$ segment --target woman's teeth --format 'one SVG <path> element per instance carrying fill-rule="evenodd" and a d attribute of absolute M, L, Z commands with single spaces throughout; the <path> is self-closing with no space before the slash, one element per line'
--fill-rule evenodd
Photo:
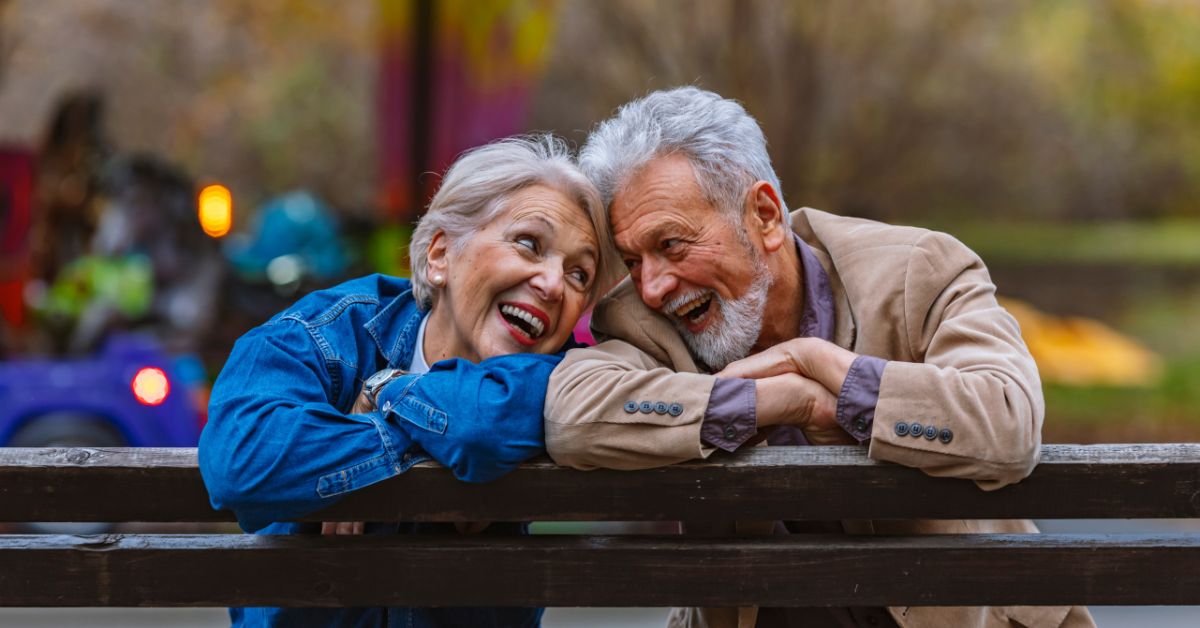
<path fill-rule="evenodd" d="M 532 338 L 537 339 L 544 333 L 544 326 L 541 320 L 524 310 L 515 306 L 505 304 L 500 306 L 501 313 L 521 331 Z"/>

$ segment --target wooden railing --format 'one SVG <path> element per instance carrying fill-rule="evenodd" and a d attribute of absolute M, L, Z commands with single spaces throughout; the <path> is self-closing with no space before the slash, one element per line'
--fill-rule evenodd
<path fill-rule="evenodd" d="M 859 536 L 802 534 L 751 538 L 740 537 L 539 535 L 526 537 L 464 536 L 256 536 L 226 533 L 198 534 L 0 535 L 0 606 L 355 606 L 370 605 L 703 606 L 1200 604 L 1200 528 L 1176 534 Z M 401 476 L 352 494 L 333 507 L 305 518 L 311 521 L 579 521 L 1089 518 L 1200 518 L 1200 444 L 1046 446 L 1039 467 L 1024 482 L 988 493 L 968 481 L 929 477 L 916 470 L 869 460 L 861 447 L 761 448 L 709 460 L 637 472 L 568 470 L 545 460 L 531 462 L 492 484 L 459 483 L 440 466 L 422 463 Z M 229 522 L 233 515 L 211 510 L 192 449 L 0 449 L 0 521 Z"/>

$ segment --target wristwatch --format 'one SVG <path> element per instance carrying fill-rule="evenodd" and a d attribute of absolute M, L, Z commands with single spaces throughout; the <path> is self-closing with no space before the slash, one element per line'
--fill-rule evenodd
<path fill-rule="evenodd" d="M 378 408 L 376 394 L 389 382 L 407 373 L 404 369 L 387 368 L 376 372 L 369 377 L 364 382 L 362 391 L 369 399 L 373 407 Z"/>

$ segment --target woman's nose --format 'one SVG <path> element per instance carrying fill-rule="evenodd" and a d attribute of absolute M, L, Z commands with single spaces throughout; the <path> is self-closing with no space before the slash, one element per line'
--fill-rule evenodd
<path fill-rule="evenodd" d="M 565 288 L 564 283 L 564 272 L 559 264 L 547 263 L 540 265 L 538 271 L 531 279 L 530 283 L 540 297 L 549 302 L 555 302 L 561 300 Z"/>

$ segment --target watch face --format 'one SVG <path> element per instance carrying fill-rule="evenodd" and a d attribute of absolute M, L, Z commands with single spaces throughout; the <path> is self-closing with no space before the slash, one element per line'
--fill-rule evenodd
<path fill-rule="evenodd" d="M 378 371 L 369 377 L 364 383 L 364 389 L 373 393 L 380 386 L 404 373 L 402 369 L 393 369 L 389 368 Z"/>

